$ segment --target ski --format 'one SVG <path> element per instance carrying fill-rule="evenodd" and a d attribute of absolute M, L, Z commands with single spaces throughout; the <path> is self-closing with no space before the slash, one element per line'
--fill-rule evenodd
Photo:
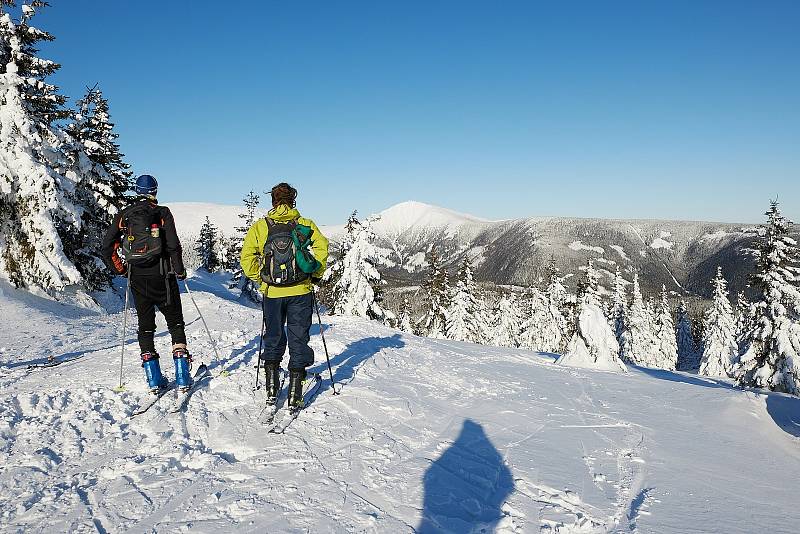
<path fill-rule="evenodd" d="M 274 399 L 267 399 L 265 407 L 259 416 L 258 420 L 265 425 L 270 425 L 273 421 L 282 404 L 282 396 L 283 388 L 287 375 L 285 371 L 281 370 L 281 379 L 278 390 L 278 396 Z"/>
<path fill-rule="evenodd" d="M 54 367 L 64 363 L 66 363 L 80 359 L 84 356 L 82 355 L 78 356 L 61 360 L 57 360 L 53 359 L 41 364 L 32 364 L 27 366 L 28 370 L 34 369 L 38 369 Z"/>
<path fill-rule="evenodd" d="M 180 391 L 176 385 L 177 395 L 172 406 L 169 410 L 170 413 L 177 413 L 184 407 L 193 393 L 201 386 L 211 379 L 212 375 L 205 364 L 201 364 L 194 374 L 192 383 L 186 391 Z"/>
<path fill-rule="evenodd" d="M 303 389 L 303 406 L 298 408 L 292 408 L 287 411 L 281 419 L 270 426 L 268 432 L 278 434 L 283 434 L 304 408 L 308 406 L 317 394 L 321 388 L 322 379 L 320 374 L 316 373 L 305 381 Z"/>
<path fill-rule="evenodd" d="M 130 418 L 132 418 L 145 413 L 159 401 L 163 397 L 168 393 L 173 390 L 175 386 L 174 383 L 170 383 L 168 386 L 161 389 L 155 395 L 151 395 L 150 399 L 142 404 L 135 410 L 131 413 Z"/>

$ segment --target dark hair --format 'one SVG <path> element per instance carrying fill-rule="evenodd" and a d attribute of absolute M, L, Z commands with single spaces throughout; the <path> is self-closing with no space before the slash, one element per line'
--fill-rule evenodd
<path fill-rule="evenodd" d="M 283 182 L 274 186 L 271 190 L 271 196 L 273 208 L 282 205 L 287 205 L 294 208 L 296 205 L 297 190 L 288 183 Z"/>

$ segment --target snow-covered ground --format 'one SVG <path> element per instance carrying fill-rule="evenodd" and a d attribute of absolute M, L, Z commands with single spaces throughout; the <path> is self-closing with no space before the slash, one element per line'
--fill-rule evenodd
<path fill-rule="evenodd" d="M 317 326 L 312 330 L 319 371 L 326 373 L 322 392 L 284 435 L 269 434 L 255 422 L 264 398 L 252 392 L 260 310 L 241 305 L 213 276 L 190 279 L 197 300 L 219 345 L 228 376 L 215 378 L 193 396 L 185 413 L 167 414 L 165 400 L 141 418 L 128 416 L 146 394 L 133 331 L 129 331 L 125 371 L 126 392 L 116 394 L 121 314 L 102 315 L 40 299 L 0 284 L 0 532 L 546 532 L 577 533 L 797 532 L 800 521 L 797 490 L 800 477 L 800 399 L 733 389 L 725 382 L 683 374 L 630 367 L 627 374 L 559 367 L 550 355 L 413 337 L 358 319 L 323 317 L 335 376 L 342 393 L 332 394 Z M 183 299 L 190 345 L 198 360 L 210 363 L 213 352 L 190 301 Z M 81 358 L 51 369 L 26 369 L 50 355 Z M 162 354 L 168 354 L 168 337 L 156 338 Z"/>

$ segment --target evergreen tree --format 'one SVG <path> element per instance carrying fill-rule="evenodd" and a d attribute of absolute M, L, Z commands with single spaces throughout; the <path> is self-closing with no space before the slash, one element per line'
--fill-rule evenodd
<path fill-rule="evenodd" d="M 337 309 L 337 305 L 342 299 L 340 281 L 342 276 L 344 267 L 343 260 L 352 246 L 356 233 L 361 229 L 361 224 L 357 216 L 357 212 L 355 209 L 349 217 L 345 227 L 345 232 L 341 241 L 338 245 L 334 243 L 334 248 L 330 250 L 327 268 L 323 277 L 323 283 L 320 287 L 319 296 L 320 300 L 328 309 L 333 310 Z"/>
<path fill-rule="evenodd" d="M 617 267 L 615 273 L 613 292 L 610 314 L 610 321 L 619 345 L 622 347 L 627 333 L 626 321 L 627 305 L 625 290 L 625 282 L 621 274 L 619 267 Z"/>
<path fill-rule="evenodd" d="M 54 62 L 37 57 L 36 43 L 53 40 L 51 35 L 31 26 L 30 21 L 36 10 L 45 6 L 44 2 L 35 2 L 23 9 L 21 20 L 16 24 L 8 11 L 15 3 L 5 0 L 0 3 L 0 144 L 0 274 L 17 287 L 40 288 L 51 293 L 84 281 L 74 262 L 76 246 L 80 246 L 82 234 L 82 209 L 75 201 L 76 176 L 67 177 L 57 170 L 69 167 L 62 149 L 64 136 L 53 126 L 55 121 L 66 117 L 65 100 L 46 79 L 60 67 Z"/>
<path fill-rule="evenodd" d="M 548 300 L 545 294 L 537 288 L 532 286 L 527 290 L 523 306 L 524 312 L 520 332 L 519 343 L 520 347 L 541 352 L 553 352 L 553 335 L 551 331 L 553 322 L 551 320 Z"/>
<path fill-rule="evenodd" d="M 348 250 L 341 259 L 341 274 L 336 284 L 335 292 L 339 296 L 334 305 L 334 313 L 345 315 L 350 315 L 388 322 L 394 319 L 394 315 L 381 307 L 381 285 L 383 281 L 375 265 L 383 257 L 373 243 L 375 237 L 371 227 L 376 218 L 372 217 L 367 219 L 362 223 L 353 215 L 348 224 L 348 237 L 349 243 Z"/>
<path fill-rule="evenodd" d="M 493 315 L 494 317 L 491 327 L 493 334 L 491 341 L 492 345 L 503 347 L 519 347 L 519 342 L 522 320 L 519 307 L 513 292 L 502 297 L 495 306 Z"/>
<path fill-rule="evenodd" d="M 55 169 L 76 184 L 73 191 L 67 196 L 82 209 L 80 231 L 59 227 L 62 242 L 67 256 L 78 268 L 88 289 L 98 290 L 109 286 L 112 276 L 102 261 L 102 236 L 118 211 L 127 203 L 126 194 L 130 187 L 130 173 L 116 142 L 117 137 L 110 119 L 108 103 L 96 87 L 88 90 L 86 96 L 78 102 L 79 110 L 72 115 L 73 121 L 68 125 L 62 138 L 62 151 L 66 156 L 63 169 L 60 165 Z"/>
<path fill-rule="evenodd" d="M 678 369 L 685 371 L 697 369 L 699 365 L 698 353 L 692 332 L 692 324 L 688 314 L 685 301 L 681 301 L 676 310 L 676 338 L 678 353 Z"/>
<path fill-rule="evenodd" d="M 207 215 L 205 221 L 201 228 L 199 236 L 196 243 L 195 250 L 197 252 L 200 262 L 200 267 L 209 272 L 214 272 L 220 267 L 220 262 L 217 253 L 217 229 L 211 222 Z"/>
<path fill-rule="evenodd" d="M 551 258 L 548 267 L 548 281 L 545 293 L 548 302 L 547 311 L 547 320 L 543 327 L 546 331 L 546 340 L 549 341 L 549 345 L 540 349 L 541 351 L 556 353 L 562 351 L 566 342 L 569 338 L 565 336 L 569 329 L 565 312 L 565 304 L 568 299 L 568 295 L 563 283 L 563 279 L 559 274 L 554 258 Z"/>
<path fill-rule="evenodd" d="M 750 331 L 753 326 L 753 307 L 746 297 L 744 291 L 740 291 L 738 294 L 736 310 L 736 337 L 737 343 L 740 347 L 746 335 Z"/>
<path fill-rule="evenodd" d="M 482 310 L 483 306 L 477 295 L 477 287 L 474 281 L 472 270 L 469 260 L 465 258 L 459 271 L 454 293 L 447 308 L 446 337 L 453 340 L 480 343 L 484 341 L 483 337 L 486 327 L 482 322 L 483 317 Z"/>
<path fill-rule="evenodd" d="M 781 213 L 777 201 L 773 201 L 766 214 L 768 221 L 764 228 L 759 248 L 758 268 L 750 285 L 759 293 L 754 308 L 754 323 L 744 337 L 740 363 L 735 371 L 736 382 L 742 386 L 763 388 L 800 395 L 800 289 L 800 250 L 796 241 L 788 235 L 790 223 Z"/>
<path fill-rule="evenodd" d="M 83 98 L 77 102 L 78 110 L 72 113 L 72 121 L 65 130 L 71 138 L 78 142 L 90 161 L 101 168 L 103 173 L 97 172 L 99 184 L 92 187 L 93 193 L 102 198 L 101 203 L 112 206 L 119 210 L 123 208 L 126 202 L 126 196 L 132 187 L 130 165 L 125 162 L 117 140 L 119 136 L 114 130 L 114 125 L 111 121 L 108 101 L 97 85 L 88 89 Z"/>
<path fill-rule="evenodd" d="M 652 321 L 642 296 L 638 279 L 638 273 L 634 273 L 632 289 L 632 298 L 628 316 L 628 335 L 622 348 L 621 355 L 626 362 L 649 367 L 654 367 L 658 365 L 657 351 L 654 334 L 651 326 Z"/>
<path fill-rule="evenodd" d="M 398 315 L 398 329 L 404 332 L 409 333 L 413 333 L 413 322 L 411 316 L 411 305 L 407 297 L 404 297 Z"/>
<path fill-rule="evenodd" d="M 620 348 L 614 333 L 603 313 L 601 300 L 599 292 L 599 282 L 600 274 L 594 267 L 591 259 L 587 266 L 585 279 L 580 283 L 578 310 L 575 322 L 574 333 L 563 356 L 558 359 L 557 363 L 562 365 L 619 371 L 628 371 L 619 357 Z"/>
<path fill-rule="evenodd" d="M 236 254 L 237 245 L 234 239 L 229 238 L 219 231 L 217 236 L 216 247 L 219 264 L 219 269 L 232 270 L 236 269 L 239 264 L 239 255 Z"/>
<path fill-rule="evenodd" d="M 443 265 L 435 246 L 430 249 L 426 259 L 429 266 L 428 276 L 423 283 L 423 289 L 425 293 L 425 305 L 427 310 L 419 325 L 418 329 L 421 335 L 436 338 L 444 338 L 447 328 L 447 314 L 449 286 L 447 272 Z"/>
<path fill-rule="evenodd" d="M 673 370 L 677 368 L 678 358 L 678 352 L 675 326 L 672 317 L 672 312 L 668 300 L 668 294 L 665 285 L 662 284 L 662 288 L 660 296 L 660 301 L 656 308 L 655 331 L 659 362 L 657 366 L 660 368 Z"/>
<path fill-rule="evenodd" d="M 736 362 L 738 351 L 733 313 L 729 299 L 726 281 L 723 276 L 721 267 L 718 268 L 716 276 L 712 282 L 714 288 L 711 307 L 704 314 L 704 335 L 703 344 L 704 348 L 700 365 L 699 374 L 707 376 L 728 376 L 732 374 Z"/>
<path fill-rule="evenodd" d="M 237 214 L 242 224 L 235 228 L 236 236 L 232 245 L 230 253 L 231 259 L 231 265 L 229 268 L 233 269 L 230 287 L 241 287 L 241 295 L 247 298 L 254 302 L 260 302 L 263 296 L 254 282 L 248 278 L 244 276 L 243 271 L 239 262 L 243 243 L 246 236 L 250 229 L 256 221 L 257 217 L 256 213 L 260 202 L 260 196 L 252 190 L 243 199 L 245 210 L 243 213 Z"/>
<path fill-rule="evenodd" d="M 698 359 L 702 355 L 703 349 L 704 328 L 704 324 L 703 317 L 700 315 L 691 318 L 692 326 L 692 336 L 694 341 L 695 349 L 698 355 Z"/>

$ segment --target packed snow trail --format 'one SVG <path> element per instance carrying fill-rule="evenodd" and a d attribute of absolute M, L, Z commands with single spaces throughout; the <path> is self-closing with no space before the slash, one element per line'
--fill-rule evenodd
<path fill-rule="evenodd" d="M 169 395 L 140 417 L 128 417 L 147 393 L 133 335 L 129 337 L 123 394 L 111 391 L 117 385 L 120 314 L 100 315 L 33 297 L 2 285 L 0 305 L 0 531 L 5 532 L 467 532 L 471 531 L 577 533 L 792 532 L 800 520 L 794 489 L 800 476 L 800 399 L 734 390 L 727 383 L 685 374 L 634 368 L 624 374 L 560 367 L 548 356 L 524 351 L 413 337 L 357 318 L 323 317 L 335 376 L 342 394 L 333 396 L 317 326 L 312 339 L 323 381 L 321 391 L 284 434 L 272 434 L 256 420 L 264 405 L 263 391 L 252 392 L 261 310 L 240 305 L 216 277 L 193 278 L 193 291 L 216 339 L 229 377 L 215 377 L 195 392 L 181 413 L 169 414 Z M 212 347 L 191 306 L 185 306 L 189 344 L 197 365 L 211 362 Z M 50 353 L 84 357 L 49 369 L 26 369 L 29 363 L 45 360 Z M 161 354 L 168 354 L 168 336 L 156 338 Z"/>

